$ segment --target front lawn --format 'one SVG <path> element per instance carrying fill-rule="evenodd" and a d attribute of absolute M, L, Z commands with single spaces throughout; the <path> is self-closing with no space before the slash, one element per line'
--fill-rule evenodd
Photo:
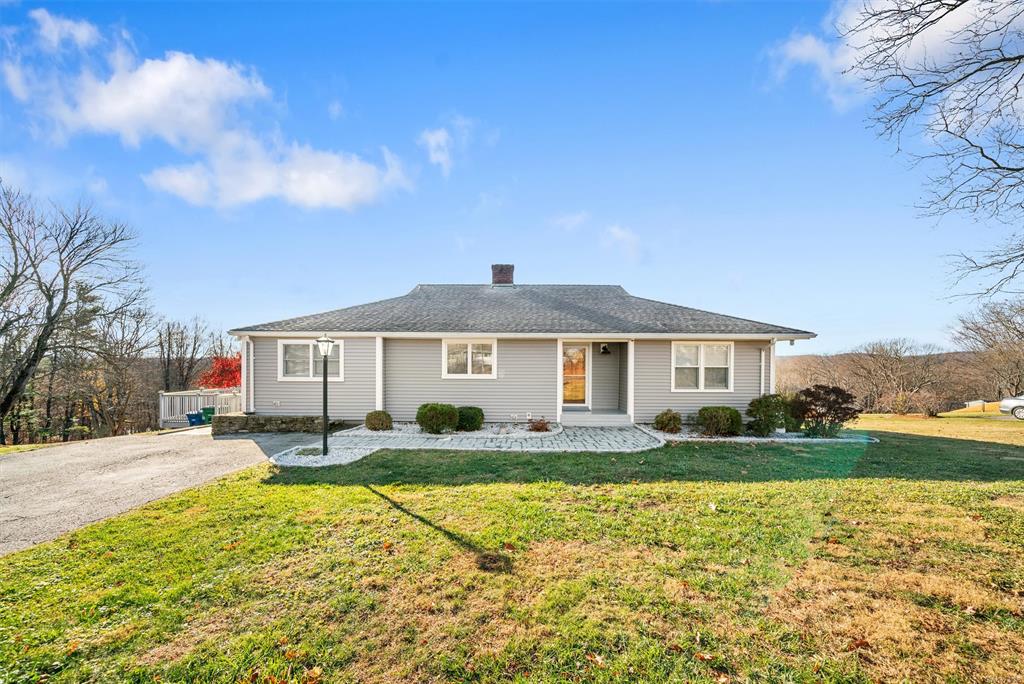
<path fill-rule="evenodd" d="M 44 545 L 0 559 L 0 681 L 362 681 L 645 681 L 714 682 L 1021 681 L 1024 661 L 1024 449 L 1009 443 L 877 432 L 880 444 L 753 445 L 688 443 L 632 455 L 380 452 L 349 466 L 312 470 L 260 467 L 175 496 Z"/>

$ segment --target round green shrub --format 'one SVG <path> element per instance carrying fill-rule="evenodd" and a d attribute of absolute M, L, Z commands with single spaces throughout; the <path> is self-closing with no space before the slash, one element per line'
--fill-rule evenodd
<path fill-rule="evenodd" d="M 666 409 L 658 414 L 655 418 L 652 426 L 657 430 L 668 433 L 679 433 L 682 428 L 682 418 L 681 414 L 671 409 Z"/>
<path fill-rule="evenodd" d="M 460 431 L 476 431 L 482 428 L 484 420 L 484 413 L 482 409 L 474 406 L 463 406 L 458 408 L 458 420 L 457 429 Z"/>
<path fill-rule="evenodd" d="M 454 405 L 437 403 L 426 403 L 417 408 L 416 421 L 423 431 L 433 434 L 438 434 L 455 431 L 459 421 L 459 411 Z"/>
<path fill-rule="evenodd" d="M 730 407 L 720 406 L 708 406 L 700 408 L 697 415 L 697 424 L 704 436 L 735 436 L 741 434 L 743 427 L 742 417 L 738 410 Z"/>
<path fill-rule="evenodd" d="M 381 410 L 370 411 L 366 416 L 364 423 L 367 429 L 374 431 L 382 431 L 391 430 L 393 426 L 392 416 L 387 411 Z"/>
<path fill-rule="evenodd" d="M 766 437 L 774 433 L 777 428 L 785 427 L 786 416 L 788 407 L 785 398 L 777 394 L 770 394 L 754 398 L 749 404 L 746 412 L 752 419 L 748 426 L 749 431 L 756 436 Z"/>

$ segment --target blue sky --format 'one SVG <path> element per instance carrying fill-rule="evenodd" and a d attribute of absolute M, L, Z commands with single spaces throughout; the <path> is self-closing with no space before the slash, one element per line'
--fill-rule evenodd
<path fill-rule="evenodd" d="M 4 79 L 0 94 L 0 171 L 6 180 L 43 197 L 66 202 L 88 197 L 103 214 L 134 226 L 156 309 L 169 317 L 203 316 L 225 329 L 403 294 L 418 282 L 485 282 L 492 262 L 514 262 L 518 282 L 616 283 L 641 296 L 814 330 L 820 337 L 780 352 L 834 352 L 879 337 L 904 336 L 948 346 L 948 325 L 974 302 L 948 298 L 951 283 L 944 255 L 997 243 L 999 231 L 961 219 L 924 219 L 915 209 L 926 176 L 866 126 L 869 103 L 835 74 L 828 59 L 785 51 L 797 36 L 825 35 L 826 3 L 726 3 L 638 5 L 298 4 L 10 4 L 1 6 Z"/>

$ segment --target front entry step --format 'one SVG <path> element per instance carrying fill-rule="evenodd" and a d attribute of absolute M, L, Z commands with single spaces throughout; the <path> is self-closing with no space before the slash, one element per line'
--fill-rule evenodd
<path fill-rule="evenodd" d="M 633 423 L 625 412 L 603 411 L 592 411 L 563 409 L 561 425 L 566 426 L 628 426 Z"/>

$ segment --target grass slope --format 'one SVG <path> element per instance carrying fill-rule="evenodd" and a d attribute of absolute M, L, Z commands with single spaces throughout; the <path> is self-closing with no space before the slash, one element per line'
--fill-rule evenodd
<path fill-rule="evenodd" d="M 688 443 L 634 455 L 381 452 L 349 466 L 313 470 L 256 468 L 172 497 L 41 546 L 0 559 L 0 681 L 366 681 L 651 681 L 712 682 L 1021 681 L 1024 657 L 1024 459 L 1024 448 L 988 441 L 880 433 L 881 444 L 756 446 Z"/>
<path fill-rule="evenodd" d="M 990 442 L 1020 446 L 1024 446 L 1024 421 L 993 417 L 983 418 L 980 413 L 973 416 L 948 416 L 931 418 L 918 414 L 900 416 L 888 414 L 864 414 L 851 427 L 860 430 L 889 432 L 956 439 Z"/>

